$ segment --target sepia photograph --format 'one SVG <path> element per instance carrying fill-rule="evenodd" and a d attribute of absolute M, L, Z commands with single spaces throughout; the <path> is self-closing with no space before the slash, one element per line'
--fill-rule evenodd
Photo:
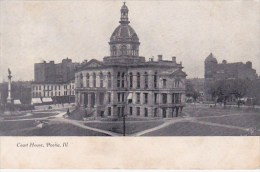
<path fill-rule="evenodd" d="M 184 139 L 193 137 L 208 138 L 219 136 L 237 136 L 241 138 L 259 138 L 260 134 L 260 5 L 258 0 L 240 1 L 230 0 L 166 1 L 144 0 L 140 1 L 130 0 L 96 0 L 80 0 L 76 1 L 68 0 L 39 0 L 4 1 L 0 2 L 0 43 L 1 47 L 0 58 L 0 136 L 8 136 L 13 139 L 33 136 L 39 139 L 49 136 L 54 139 L 58 136 L 80 136 L 87 139 L 91 136 L 98 136 L 102 138 L 109 136 L 133 138 L 137 137 L 157 139 L 163 138 Z M 18 141 L 14 144 L 18 147 L 68 147 L 71 143 L 65 140 L 58 143 L 50 141 L 42 143 Z"/>

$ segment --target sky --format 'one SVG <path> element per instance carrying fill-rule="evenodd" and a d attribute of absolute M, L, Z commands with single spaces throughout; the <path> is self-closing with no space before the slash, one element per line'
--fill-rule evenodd
<path fill-rule="evenodd" d="M 228 62 L 243 62 L 252 61 L 254 70 L 255 68 L 260 75 L 260 0 L 214 1 L 199 0 L 195 1 L 188 0 L 182 1 L 150 1 L 146 0 L 140 1 L 127 0 L 126 3 L 129 9 L 129 16 L 130 24 L 136 32 L 141 43 L 140 48 L 140 55 L 145 56 L 147 60 L 153 56 L 157 59 L 157 55 L 162 54 L 164 60 L 170 60 L 172 56 L 177 56 L 177 62 L 182 62 L 184 70 L 188 75 L 188 78 L 198 77 L 200 78 L 204 76 L 204 59 L 212 52 L 220 63 L 224 58 Z M 99 1 L 60 1 L 2 1 L 0 3 L 0 82 L 7 79 L 7 71 L 8 67 L 12 70 L 13 80 L 33 80 L 34 74 L 34 63 L 53 60 L 58 63 L 65 58 L 70 58 L 75 62 L 82 62 L 86 59 L 89 60 L 94 58 L 100 60 L 109 55 L 109 39 L 115 28 L 119 25 L 120 13 L 120 9 L 123 3 L 119 0 Z"/>

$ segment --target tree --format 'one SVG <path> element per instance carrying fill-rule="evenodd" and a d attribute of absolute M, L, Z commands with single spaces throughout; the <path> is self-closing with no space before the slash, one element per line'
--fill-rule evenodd
<path fill-rule="evenodd" d="M 217 102 L 220 102 L 224 103 L 224 107 L 225 106 L 228 99 L 232 97 L 233 94 L 237 99 L 238 99 L 243 97 L 249 95 L 250 90 L 250 86 L 252 83 L 253 82 L 247 79 L 227 79 L 225 80 L 221 80 L 213 81 L 208 84 L 208 91 Z"/>
<path fill-rule="evenodd" d="M 199 92 L 195 90 L 194 85 L 190 82 L 192 81 L 186 81 L 185 85 L 186 83 L 186 96 L 190 98 L 192 97 L 195 102 L 200 95 Z"/>

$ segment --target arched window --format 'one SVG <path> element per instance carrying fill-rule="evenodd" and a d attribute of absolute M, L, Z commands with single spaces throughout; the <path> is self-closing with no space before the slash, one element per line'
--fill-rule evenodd
<path fill-rule="evenodd" d="M 154 77 L 154 88 L 157 88 L 157 72 L 155 72 Z"/>
<path fill-rule="evenodd" d="M 124 88 L 124 83 L 125 73 L 123 72 L 121 76 L 121 87 Z"/>
<path fill-rule="evenodd" d="M 87 73 L 86 76 L 86 87 L 89 87 L 89 80 L 90 76 L 89 78 L 89 73 Z"/>
<path fill-rule="evenodd" d="M 134 45 L 133 44 L 132 48 L 131 52 L 132 50 L 131 54 L 134 56 L 136 56 L 136 46 Z"/>
<path fill-rule="evenodd" d="M 130 85 L 129 85 L 131 89 L 133 86 L 133 74 L 131 73 L 129 74 L 130 78 Z"/>
<path fill-rule="evenodd" d="M 96 75 L 97 74 L 93 73 L 93 87 L 96 87 Z"/>
<path fill-rule="evenodd" d="M 118 72 L 117 77 L 117 86 L 119 89 L 120 85 L 120 72 Z"/>
<path fill-rule="evenodd" d="M 108 88 L 111 88 L 112 83 L 111 78 L 111 74 L 112 73 L 108 72 L 108 77 L 107 75 L 108 79 Z"/>
<path fill-rule="evenodd" d="M 80 77 L 80 86 L 82 89 L 83 85 L 83 74 L 81 72 Z"/>
<path fill-rule="evenodd" d="M 140 88 L 140 73 L 138 71 L 137 76 L 137 88 Z"/>
<path fill-rule="evenodd" d="M 100 77 L 99 75 L 100 79 L 100 86 L 102 89 L 103 85 L 103 81 L 104 77 L 102 72 L 100 72 Z"/>
<path fill-rule="evenodd" d="M 148 88 L 148 73 L 146 71 L 144 74 L 144 88 Z"/>
<path fill-rule="evenodd" d="M 113 46 L 112 49 L 112 54 L 111 52 L 112 56 L 116 56 L 116 46 Z"/>
<path fill-rule="evenodd" d="M 127 48 L 124 44 L 122 47 L 121 45 L 121 55 L 127 55 Z"/>

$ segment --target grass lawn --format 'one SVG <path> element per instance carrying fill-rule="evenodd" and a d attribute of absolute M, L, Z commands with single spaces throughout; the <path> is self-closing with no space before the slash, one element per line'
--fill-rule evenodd
<path fill-rule="evenodd" d="M 252 114 L 245 114 L 243 115 L 226 116 L 224 117 L 214 117 L 210 118 L 200 119 L 202 121 L 212 122 L 216 123 L 229 125 L 242 127 L 249 128 L 256 127 L 256 129 L 260 129 L 260 115 Z"/>
<path fill-rule="evenodd" d="M 1 133 L 2 135 L 13 136 L 108 136 L 105 134 L 101 133 L 85 129 L 69 124 L 50 124 L 42 128 L 30 128 L 20 129 L 8 131 Z"/>
<path fill-rule="evenodd" d="M 163 123 L 163 121 L 151 121 L 147 122 L 145 121 L 143 122 L 126 122 L 126 134 L 131 134 L 145 130 L 151 128 L 155 127 Z M 123 132 L 123 122 L 121 123 L 117 122 L 113 123 L 114 122 L 105 123 L 107 122 L 104 122 L 100 123 L 87 123 L 84 125 L 91 127 L 106 130 L 111 131 L 113 132 L 122 134 Z"/>
<path fill-rule="evenodd" d="M 213 126 L 198 124 L 190 122 L 178 122 L 180 123 L 173 124 L 169 126 L 156 131 L 151 132 L 144 135 L 145 136 L 235 136 L 248 135 L 249 133 L 245 131 L 236 129 L 232 129 L 221 127 Z"/>
<path fill-rule="evenodd" d="M 18 130 L 30 127 L 34 127 L 35 125 L 35 121 L 33 120 L 28 120 L 24 121 L 0 121 L 0 135 L 3 135 L 1 134 L 7 131 L 16 130 Z"/>
<path fill-rule="evenodd" d="M 2 117 L 7 120 L 10 119 L 25 119 L 36 118 L 40 118 L 54 116 L 58 114 L 58 113 L 49 112 L 48 114 L 48 112 L 44 113 L 40 112 L 42 113 L 33 112 L 32 115 L 24 116 L 8 116 Z M 27 113 L 30 114 L 32 113 Z"/>
<path fill-rule="evenodd" d="M 259 112 L 253 112 L 251 111 L 247 112 L 240 110 L 234 109 L 212 108 L 203 108 L 197 107 L 199 108 L 190 107 L 188 107 L 184 109 L 184 112 L 187 112 L 192 117 L 199 117 L 216 116 L 230 115 L 235 114 L 259 114 Z"/>

